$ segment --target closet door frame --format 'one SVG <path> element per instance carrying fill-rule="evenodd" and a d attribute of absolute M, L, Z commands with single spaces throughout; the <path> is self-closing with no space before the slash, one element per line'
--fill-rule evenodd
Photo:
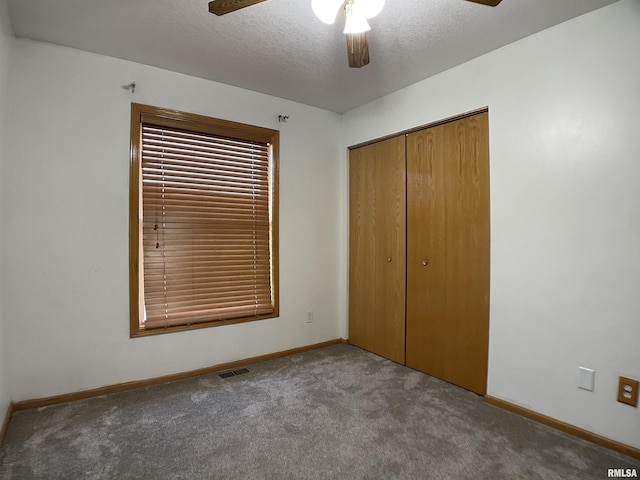
<path fill-rule="evenodd" d="M 395 133 L 387 135 L 363 142 L 347 147 L 348 152 L 349 151 L 365 146 L 375 144 L 395 137 L 404 136 L 440 125 L 453 122 L 479 114 L 484 113 L 489 113 L 489 107 L 483 107 L 478 109 L 459 114 L 457 115 L 418 126 Z"/>

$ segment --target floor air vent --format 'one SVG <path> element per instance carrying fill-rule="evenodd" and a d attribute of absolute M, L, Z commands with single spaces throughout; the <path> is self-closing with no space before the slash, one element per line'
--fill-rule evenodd
<path fill-rule="evenodd" d="M 224 372 L 219 374 L 219 377 L 224 379 L 227 378 L 248 373 L 251 371 L 246 368 L 242 368 L 242 369 L 232 371 Z"/>

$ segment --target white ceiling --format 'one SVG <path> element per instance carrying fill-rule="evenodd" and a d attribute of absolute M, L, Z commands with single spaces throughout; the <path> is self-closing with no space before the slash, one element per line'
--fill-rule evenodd
<path fill-rule="evenodd" d="M 347 63 L 346 46 L 341 19 L 333 25 L 322 24 L 311 11 L 311 0 L 270 0 L 221 17 L 208 13 L 208 0 L 8 0 L 13 28 L 17 36 L 63 45 L 150 65 L 264 93 L 341 113 L 500 47 L 577 16 L 612 3 L 618 0 L 504 0 L 499 6 L 492 8 L 462 0 L 388 0 L 382 13 L 370 21 L 369 43 L 371 63 L 360 69 L 350 69 Z"/>

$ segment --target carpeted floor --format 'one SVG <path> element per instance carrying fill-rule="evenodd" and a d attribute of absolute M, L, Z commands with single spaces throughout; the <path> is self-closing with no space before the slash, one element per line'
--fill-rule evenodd
<path fill-rule="evenodd" d="M 34 410 L 17 412 L 11 421 L 0 457 L 0 478 L 7 480 L 51 479 L 374 479 L 605 479 L 609 468 L 635 468 L 640 476 L 640 462 L 486 404 L 482 397 L 351 346 L 338 345 L 249 366 L 250 373 L 222 379 L 217 375 L 207 375 L 165 385 Z"/>

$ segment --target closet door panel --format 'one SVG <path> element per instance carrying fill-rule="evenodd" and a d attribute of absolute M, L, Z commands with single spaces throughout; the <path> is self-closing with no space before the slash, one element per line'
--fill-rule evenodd
<path fill-rule="evenodd" d="M 374 152 L 361 148 L 350 152 L 350 199 L 349 264 L 349 341 L 353 344 L 368 350 L 373 348 L 374 331 L 375 305 L 371 299 L 375 297 L 376 284 L 372 281 L 376 276 L 376 265 L 372 260 L 375 250 L 375 220 L 373 207 L 375 200 L 375 184 L 374 169 L 371 165 L 375 159 Z"/>
<path fill-rule="evenodd" d="M 406 331 L 407 351 L 407 365 L 435 376 L 443 378 L 446 366 L 442 360 L 443 351 L 447 348 L 439 339 L 447 329 L 446 305 L 447 297 L 445 212 L 446 208 L 444 159 L 438 153 L 444 146 L 443 137 L 436 128 L 408 135 L 407 140 L 407 191 L 408 195 L 407 216 L 408 231 L 407 248 L 407 327 Z"/>
<path fill-rule="evenodd" d="M 371 145 L 352 150 L 350 154 L 350 291 L 349 340 L 353 344 L 400 363 L 404 363 L 405 342 L 406 210 L 405 138 L 401 136 Z"/>
<path fill-rule="evenodd" d="M 484 113 L 411 134 L 407 138 L 408 205 L 407 314 L 407 365 L 481 394 L 486 394 L 489 314 L 489 184 L 488 115 Z"/>

